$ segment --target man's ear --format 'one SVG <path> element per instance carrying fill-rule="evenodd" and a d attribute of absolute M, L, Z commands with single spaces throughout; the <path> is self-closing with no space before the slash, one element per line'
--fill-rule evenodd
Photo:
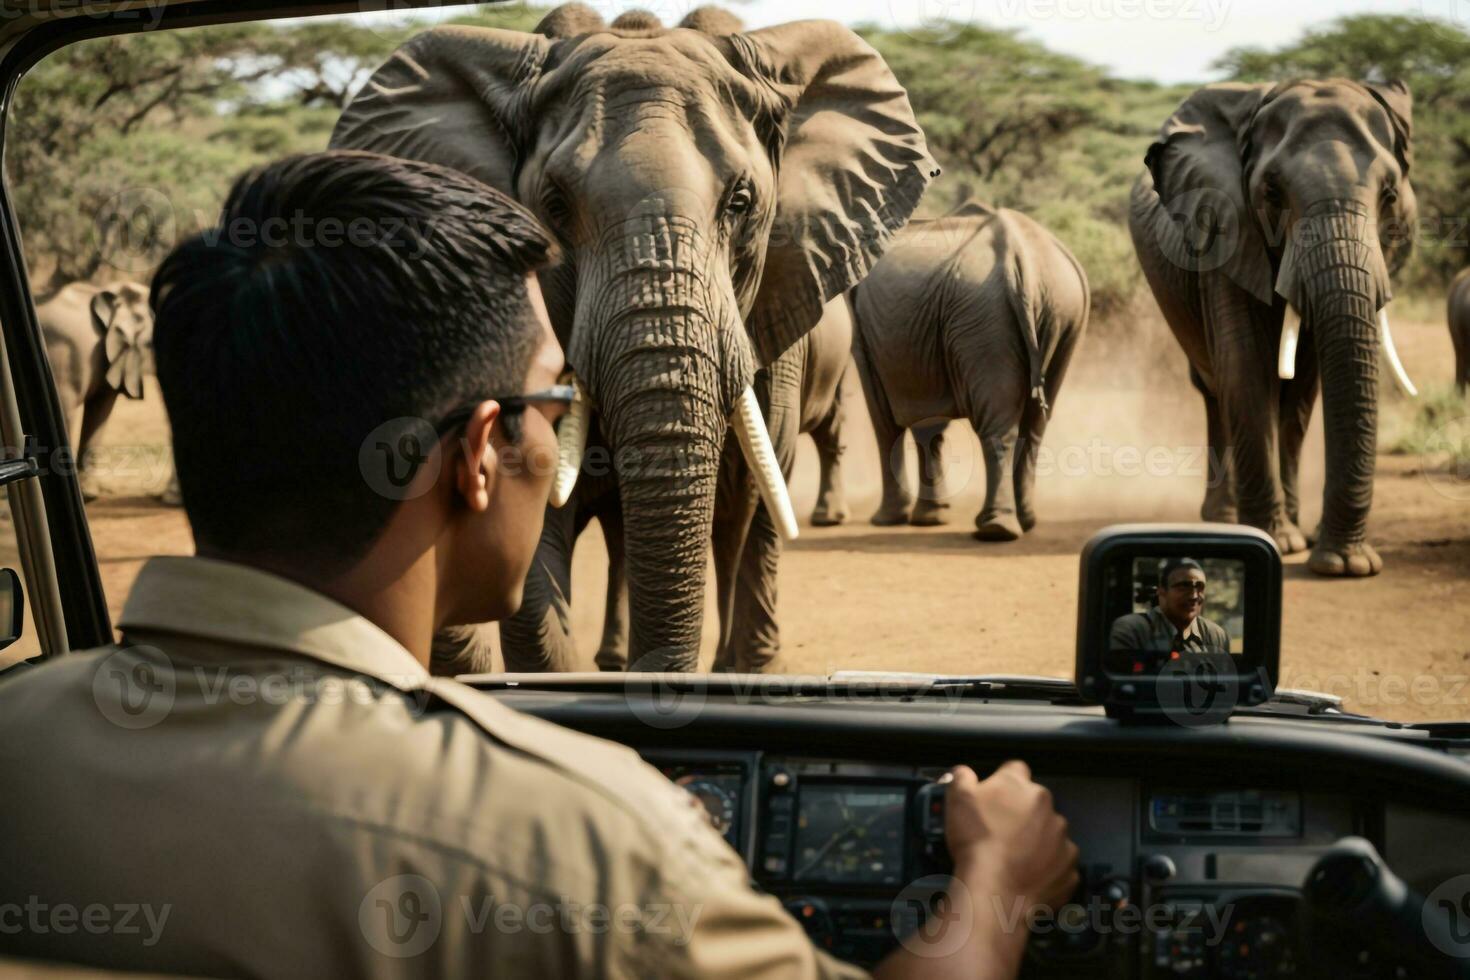
<path fill-rule="evenodd" d="M 465 425 L 454 464 L 456 488 L 460 497 L 472 511 L 483 512 L 488 509 L 491 491 L 497 475 L 498 456 L 491 438 L 501 411 L 497 402 L 488 400 L 478 404 Z"/>

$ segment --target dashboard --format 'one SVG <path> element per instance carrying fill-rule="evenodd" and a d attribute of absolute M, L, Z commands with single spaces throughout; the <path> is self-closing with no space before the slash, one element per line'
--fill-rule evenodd
<path fill-rule="evenodd" d="M 1080 850 L 1081 886 L 1066 907 L 1033 920 L 1023 977 L 1259 978 L 1329 976 L 1341 980 L 1415 976 L 1358 925 L 1311 916 L 1302 898 L 1303 883 L 1319 859 L 1344 837 L 1365 837 L 1421 895 L 1470 866 L 1470 768 L 1463 757 L 1427 745 L 1401 746 L 1403 731 L 1381 740 L 1352 731 L 1302 737 L 1303 722 L 1237 719 L 1215 731 L 1135 731 L 1084 709 L 998 705 L 857 705 L 777 702 L 753 706 L 701 699 L 698 711 L 675 723 L 655 720 L 632 697 L 525 692 L 501 695 L 513 707 L 628 744 L 702 803 L 712 822 L 744 859 L 755 887 L 777 897 L 818 946 L 843 959 L 869 967 L 941 914 L 950 861 L 943 842 L 944 785 L 936 781 L 952 765 L 963 761 L 983 776 L 1008 758 L 1024 758 L 1051 793 Z M 1386 750 L 1397 755 L 1392 764 L 1370 757 Z"/>
<path fill-rule="evenodd" d="M 1139 976 L 1251 978 L 1299 976 L 1303 954 L 1295 893 L 1318 856 L 1339 838 L 1363 832 L 1372 815 L 1348 799 L 1287 789 L 1184 787 L 1161 781 L 1037 774 L 1070 824 L 1083 856 L 1081 888 L 1068 906 L 1031 924 L 1030 972 L 1070 976 Z M 750 753 L 709 754 L 649 751 L 645 758 L 697 797 L 728 841 L 744 856 L 756 885 L 778 897 L 819 946 L 846 960 L 871 966 L 936 913 L 950 863 L 943 842 L 944 786 L 936 781 L 948 766 L 883 765 L 854 761 Z"/>

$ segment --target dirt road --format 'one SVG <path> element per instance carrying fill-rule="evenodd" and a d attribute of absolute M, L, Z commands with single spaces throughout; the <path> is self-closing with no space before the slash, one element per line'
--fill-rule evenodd
<path fill-rule="evenodd" d="M 951 425 L 947 448 L 952 524 L 934 529 L 876 528 L 866 523 L 878 500 L 877 457 L 858 385 L 850 385 L 847 472 L 852 519 L 840 529 L 804 528 L 782 559 L 779 614 L 788 669 L 816 673 L 848 668 L 1071 675 L 1073 662 L 1079 548 L 1099 527 L 1116 522 L 1195 520 L 1204 481 L 1201 402 L 1186 382 L 1183 358 L 1156 320 L 1146 316 L 1097 328 L 1085 339 L 1060 399 L 1040 465 L 1038 528 L 1019 543 L 979 544 L 968 536 L 984 484 L 977 443 L 966 425 Z M 1287 558 L 1282 684 L 1342 694 L 1353 708 L 1396 720 L 1470 718 L 1470 487 L 1424 471 L 1419 458 L 1381 456 L 1370 532 L 1386 563 L 1386 573 L 1368 580 L 1324 580 L 1306 572 L 1303 555 Z M 189 553 L 192 545 L 182 515 L 137 494 L 161 486 L 160 472 L 147 453 L 134 453 L 133 470 L 113 477 L 113 497 L 90 505 L 89 514 L 110 604 L 116 614 L 143 559 L 155 553 Z M 590 670 L 600 625 L 606 553 L 595 525 L 579 545 L 574 568 L 575 627 Z M 1422 386 L 1449 379 L 1451 361 L 1444 326 L 1427 318 L 1395 323 L 1404 362 Z M 147 402 L 122 405 L 104 440 L 115 446 L 156 446 L 166 441 L 155 391 Z M 1322 445 L 1319 418 L 1306 448 L 1303 526 L 1314 528 L 1320 507 Z M 808 513 L 816 494 L 816 455 L 804 440 L 792 487 L 798 514 Z M 1397 401 L 1388 401 L 1384 429 L 1405 413 Z M 706 664 L 714 643 L 713 612 L 705 623 Z"/>

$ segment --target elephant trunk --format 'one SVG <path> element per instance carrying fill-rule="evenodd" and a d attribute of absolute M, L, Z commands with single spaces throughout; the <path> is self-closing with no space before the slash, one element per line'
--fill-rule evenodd
<path fill-rule="evenodd" d="M 1321 530 L 1323 540 L 1337 545 L 1362 543 L 1372 499 L 1377 440 L 1378 369 L 1380 330 L 1378 313 L 1389 297 L 1383 293 L 1386 276 L 1381 253 L 1373 243 L 1343 231 L 1362 228 L 1362 220 L 1349 214 L 1338 218 L 1321 218 L 1332 230 L 1302 250 L 1299 256 L 1304 317 L 1310 325 L 1320 366 L 1326 449 L 1326 486 Z"/>
<path fill-rule="evenodd" d="M 578 338 L 586 345 L 575 353 L 613 455 L 624 520 L 626 578 L 629 592 L 629 662 L 633 670 L 692 670 L 697 667 L 705 603 L 706 567 L 719 467 L 730 418 L 754 372 L 748 341 L 733 312 L 733 293 L 709 287 L 709 279 L 693 269 L 638 263 L 608 274 L 591 299 L 580 304 Z"/>

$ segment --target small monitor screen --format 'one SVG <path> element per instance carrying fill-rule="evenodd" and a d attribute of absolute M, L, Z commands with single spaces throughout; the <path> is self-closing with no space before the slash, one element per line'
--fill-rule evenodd
<path fill-rule="evenodd" d="M 1240 668 L 1238 662 L 1245 651 L 1246 619 L 1246 563 L 1237 559 L 1197 558 L 1181 555 L 1133 557 L 1109 568 L 1109 606 L 1106 669 L 1114 675 L 1157 675 L 1170 664 L 1212 661 L 1231 673 Z"/>
<path fill-rule="evenodd" d="M 795 880 L 839 884 L 893 884 L 903 882 L 906 802 L 908 797 L 904 787 L 825 784 L 806 784 L 801 788 L 795 842 Z"/>

